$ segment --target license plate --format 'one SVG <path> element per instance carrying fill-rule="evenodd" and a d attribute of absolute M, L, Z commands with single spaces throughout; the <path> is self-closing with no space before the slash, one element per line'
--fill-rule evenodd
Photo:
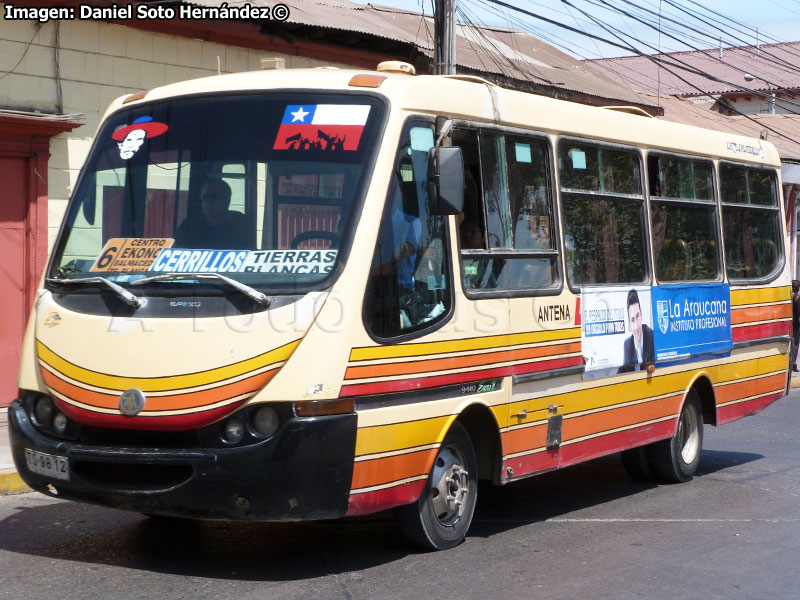
<path fill-rule="evenodd" d="M 25 453 L 27 466 L 30 471 L 38 474 L 52 477 L 56 479 L 65 480 L 70 480 L 68 459 L 65 457 L 48 454 L 26 448 Z"/>

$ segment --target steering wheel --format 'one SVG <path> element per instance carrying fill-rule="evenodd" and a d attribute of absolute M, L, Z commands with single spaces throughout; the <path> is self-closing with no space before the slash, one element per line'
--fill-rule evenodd
<path fill-rule="evenodd" d="M 330 248 L 333 249 L 337 249 L 340 241 L 340 235 L 334 232 L 319 230 L 311 230 L 302 232 L 297 235 L 290 241 L 290 249 L 297 249 L 298 245 L 303 242 L 312 239 L 321 239 L 331 241 Z"/>

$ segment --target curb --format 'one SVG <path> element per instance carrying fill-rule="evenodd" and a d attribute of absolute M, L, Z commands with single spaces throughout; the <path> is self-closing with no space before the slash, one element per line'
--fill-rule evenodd
<path fill-rule="evenodd" d="M 32 491 L 22 480 L 14 468 L 9 469 L 0 469 L 0 496 L 25 493 Z"/>

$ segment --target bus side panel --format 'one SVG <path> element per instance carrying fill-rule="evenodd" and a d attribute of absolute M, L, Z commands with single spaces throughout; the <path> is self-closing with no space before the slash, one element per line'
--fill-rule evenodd
<path fill-rule="evenodd" d="M 364 427 L 359 426 L 356 443 L 356 451 L 348 515 L 365 514 L 413 502 L 419 497 L 432 467 L 439 446 L 455 416 L 447 415 Z M 387 414 L 375 419 L 380 421 L 393 418 Z M 359 412 L 359 422 L 368 418 L 363 412 Z M 384 413 L 397 412 L 384 409 Z"/>
<path fill-rule="evenodd" d="M 731 322 L 734 346 L 740 347 L 732 354 L 739 359 L 723 369 L 722 378 L 714 383 L 717 408 L 717 424 L 723 424 L 758 412 L 784 395 L 790 373 L 789 360 L 792 314 L 791 299 L 791 287 L 786 285 L 767 287 L 731 290 Z M 765 340 L 763 345 L 755 343 L 761 339 Z"/>
<path fill-rule="evenodd" d="M 774 287 L 751 289 L 731 289 L 731 324 L 734 344 L 738 343 L 779 336 L 791 336 L 791 321 L 792 317 L 791 294 L 791 286 Z"/>
<path fill-rule="evenodd" d="M 717 376 L 714 381 L 714 386 L 717 414 L 717 425 L 723 424 L 758 412 L 785 394 L 788 366 L 788 343 L 774 342 L 763 346 L 748 347 L 733 353 L 731 360 L 717 369 Z"/>
<path fill-rule="evenodd" d="M 512 479 L 570 465 L 624 449 L 663 439 L 672 435 L 691 372 L 684 371 L 648 376 L 644 373 L 629 374 L 583 381 L 577 376 L 554 379 L 516 386 L 514 398 L 527 397 L 528 416 L 533 415 L 532 422 L 509 427 L 503 434 L 504 466 Z M 549 421 L 547 408 L 552 405 L 562 417 L 561 441 L 558 447 L 547 449 L 547 437 Z"/>
<path fill-rule="evenodd" d="M 359 421 L 348 515 L 365 514 L 413 502 L 418 499 L 431 472 L 441 444 L 453 423 L 468 406 L 480 405 L 492 412 L 486 416 L 491 423 L 486 426 L 496 431 L 499 423 L 507 421 L 507 391 L 497 384 L 493 390 L 465 394 L 453 393 L 439 399 L 409 396 L 406 401 L 388 400 L 394 405 L 381 407 L 358 409 Z"/>
<path fill-rule="evenodd" d="M 718 425 L 759 411 L 784 394 L 787 364 L 786 345 L 780 341 L 771 344 L 734 351 L 730 357 L 657 368 L 654 374 L 623 375 L 582 382 L 577 376 L 539 382 L 515 389 L 515 398 L 525 396 L 531 423 L 508 427 L 502 432 L 505 469 L 513 469 L 510 480 L 570 465 L 667 438 L 674 434 L 685 394 L 698 375 L 706 376 L 714 386 Z M 563 420 L 560 446 L 552 449 L 546 447 L 548 422 L 546 407 L 551 404 L 557 405 Z M 512 404 L 512 415 L 517 414 L 514 408 L 522 403 Z"/>

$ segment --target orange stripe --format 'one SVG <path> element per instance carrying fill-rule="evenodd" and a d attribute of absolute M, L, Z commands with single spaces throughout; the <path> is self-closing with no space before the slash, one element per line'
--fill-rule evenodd
<path fill-rule="evenodd" d="M 543 447 L 546 445 L 547 427 L 545 424 L 535 426 L 521 429 L 512 430 L 504 433 L 502 437 L 503 452 L 505 455 Z"/>
<path fill-rule="evenodd" d="M 578 438 L 671 415 L 677 414 L 682 394 L 677 395 L 655 401 L 594 413 L 564 420 L 562 428 L 562 441 Z M 509 431 L 503 434 L 503 454 L 508 454 L 541 448 L 546 445 L 547 425 L 543 424 L 537 426 Z"/>
<path fill-rule="evenodd" d="M 731 316 L 731 323 L 736 324 L 774 319 L 787 318 L 792 316 L 791 304 L 786 303 L 780 305 L 733 309 Z"/>
<path fill-rule="evenodd" d="M 179 410 L 196 408 L 213 404 L 217 402 L 243 394 L 256 391 L 265 385 L 275 375 L 277 368 L 231 384 L 192 393 L 158 397 L 150 397 L 147 402 L 146 410 Z M 52 389 L 71 399 L 94 407 L 103 408 L 118 409 L 119 395 L 112 395 L 84 389 L 67 382 L 56 376 L 46 369 L 40 369 L 46 384 Z"/>
<path fill-rule="evenodd" d="M 648 421 L 664 417 L 678 414 L 679 407 L 683 394 L 673 396 L 654 401 L 591 414 L 572 419 L 563 420 L 562 441 L 566 441 Z"/>
<path fill-rule="evenodd" d="M 507 351 L 492 352 L 475 355 L 377 365 L 349 367 L 346 372 L 345 379 L 355 379 L 396 375 L 401 375 L 471 367 L 508 361 L 537 358 L 579 352 L 581 347 L 580 342 Z"/>
<path fill-rule="evenodd" d="M 716 400 L 717 404 L 724 403 L 783 388 L 785 384 L 786 373 L 779 373 L 768 377 L 746 381 L 728 385 L 716 387 L 715 392 Z"/>
<path fill-rule="evenodd" d="M 355 489 L 387 483 L 414 476 L 428 473 L 431 468 L 438 449 L 430 449 L 417 452 L 358 462 L 354 464 L 353 478 L 351 488 Z"/>

